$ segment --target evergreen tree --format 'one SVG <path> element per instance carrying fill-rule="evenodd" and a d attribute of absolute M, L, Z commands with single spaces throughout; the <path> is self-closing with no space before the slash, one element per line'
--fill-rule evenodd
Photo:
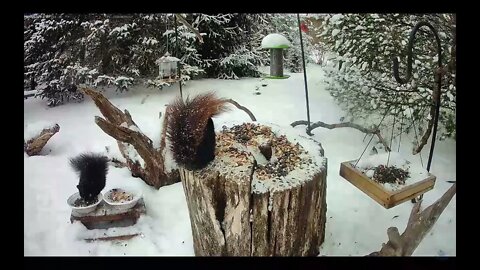
<path fill-rule="evenodd" d="M 292 46 L 284 51 L 284 62 L 285 68 L 291 72 L 303 72 L 302 58 L 300 36 L 298 23 L 297 14 L 272 14 L 270 17 L 271 23 L 271 27 L 267 30 L 272 31 L 269 33 L 278 33 L 283 35 L 290 41 Z M 302 33 L 305 57 L 306 63 L 311 61 L 308 54 L 312 51 L 311 38 L 310 36 Z M 301 21 L 304 21 L 306 17 L 302 15 L 300 18 Z"/>
<path fill-rule="evenodd" d="M 261 38 L 272 32 L 271 25 L 275 16 L 268 14 L 200 14 L 183 14 L 187 21 L 202 34 L 204 43 L 200 43 L 194 33 L 178 21 L 178 41 L 175 36 L 174 14 L 30 14 L 24 16 L 24 88 L 36 88 L 41 89 L 39 96 L 47 99 L 50 106 L 58 105 L 69 100 L 82 100 L 83 96 L 78 90 L 79 85 L 102 86 L 113 86 L 119 91 L 124 91 L 143 79 L 156 78 L 158 74 L 158 67 L 154 62 L 167 52 L 180 59 L 183 82 L 201 76 L 213 78 L 234 79 L 247 76 L 259 77 L 258 66 L 268 64 L 268 52 L 260 48 Z M 278 19 L 279 28 L 298 34 L 295 23 L 290 30 Z M 298 57 L 286 57 L 299 64 Z M 149 80 L 148 83 L 155 85 L 159 80 Z"/>

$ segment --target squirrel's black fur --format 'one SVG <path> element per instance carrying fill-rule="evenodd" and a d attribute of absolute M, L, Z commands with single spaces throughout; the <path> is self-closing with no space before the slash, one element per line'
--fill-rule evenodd
<path fill-rule="evenodd" d="M 191 170 L 200 169 L 204 167 L 211 161 L 215 158 L 215 149 L 216 141 L 213 121 L 210 117 L 205 128 L 203 140 L 200 143 L 197 149 L 197 162 L 190 164 L 192 166 L 186 166 L 187 169 Z"/>
<path fill-rule="evenodd" d="M 102 191 L 105 186 L 106 180 L 106 176 L 108 172 L 108 158 L 104 156 L 98 154 L 90 153 L 83 153 L 74 158 L 70 159 L 70 164 L 74 170 L 78 173 L 80 178 L 79 183 L 77 186 L 81 197 L 82 198 L 87 201 L 91 201 L 96 198 L 98 194 Z"/>
<path fill-rule="evenodd" d="M 170 114 L 167 125 L 167 137 L 171 143 L 170 148 L 173 154 L 173 157 L 176 163 L 190 170 L 196 170 L 204 168 L 215 156 L 215 132 L 212 117 L 226 110 L 226 101 L 215 97 L 213 93 L 206 93 L 208 94 L 199 95 L 191 100 L 188 98 L 184 101 L 180 98 L 176 100 L 170 105 Z"/>

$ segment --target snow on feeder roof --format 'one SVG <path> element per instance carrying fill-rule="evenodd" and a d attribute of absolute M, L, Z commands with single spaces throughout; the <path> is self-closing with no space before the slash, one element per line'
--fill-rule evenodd
<path fill-rule="evenodd" d="M 286 37 L 282 35 L 277 33 L 273 33 L 268 35 L 264 37 L 261 43 L 261 47 L 265 49 L 280 49 L 287 48 L 291 47 L 291 43 L 289 41 Z"/>
<path fill-rule="evenodd" d="M 159 67 L 159 77 L 162 78 L 167 78 L 175 77 L 177 74 L 177 65 L 180 60 L 177 58 L 172 56 L 167 52 L 160 58 L 155 61 L 155 62 Z"/>
<path fill-rule="evenodd" d="M 168 62 L 176 62 L 181 61 L 177 58 L 172 56 L 167 52 L 166 54 L 165 52 L 165 55 L 155 61 L 156 65 L 157 64 Z"/>

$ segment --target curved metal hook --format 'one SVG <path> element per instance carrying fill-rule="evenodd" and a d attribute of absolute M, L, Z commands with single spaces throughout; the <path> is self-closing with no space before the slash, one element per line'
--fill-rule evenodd
<path fill-rule="evenodd" d="M 438 67 L 441 68 L 442 66 L 441 61 L 442 63 L 442 53 L 441 48 L 440 39 L 436 30 L 430 23 L 423 21 L 418 23 L 417 23 L 410 33 L 407 50 L 407 74 L 405 79 L 402 79 L 399 74 L 399 63 L 397 57 L 393 57 L 392 62 L 393 60 L 393 68 L 394 76 L 397 82 L 401 84 L 408 83 L 411 79 L 412 72 L 413 54 L 413 47 L 415 40 L 415 36 L 418 30 L 423 26 L 427 26 L 433 33 L 435 37 L 437 45 L 438 61 Z"/>
<path fill-rule="evenodd" d="M 430 168 L 435 144 L 435 140 L 438 126 L 440 105 L 441 90 L 442 62 L 442 51 L 441 46 L 440 39 L 436 30 L 429 22 L 421 21 L 415 25 L 410 34 L 409 39 L 407 50 L 407 75 L 405 79 L 400 78 L 398 67 L 399 68 L 398 60 L 395 56 L 393 59 L 393 68 L 395 80 L 400 84 L 404 84 L 410 81 L 412 76 L 412 69 L 413 47 L 415 40 L 415 36 L 418 30 L 423 26 L 427 26 L 433 33 L 435 37 L 437 46 L 438 62 L 437 60 L 438 69 L 434 73 L 437 88 L 436 91 L 433 91 L 433 99 L 435 102 L 435 106 L 434 125 L 432 137 L 432 141 L 427 166 L 427 171 L 430 171 Z"/>

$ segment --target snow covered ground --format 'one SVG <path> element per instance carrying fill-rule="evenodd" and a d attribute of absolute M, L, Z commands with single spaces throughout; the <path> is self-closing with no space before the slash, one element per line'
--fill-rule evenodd
<path fill-rule="evenodd" d="M 77 176 L 69 166 L 67 159 L 85 151 L 104 152 L 107 146 L 114 156 L 119 154 L 115 140 L 104 133 L 94 124 L 94 116 L 101 115 L 89 97 L 82 103 L 74 103 L 48 109 L 44 100 L 31 98 L 24 101 L 24 124 L 33 125 L 41 121 L 57 122 L 60 126 L 60 132 L 53 136 L 39 156 L 24 157 L 24 255 L 139 255 L 194 256 L 193 245 L 187 207 L 181 183 L 155 190 L 132 176 L 127 169 L 110 167 L 104 192 L 113 187 L 129 187 L 142 190 L 147 208 L 147 215 L 141 218 L 135 226 L 114 230 L 119 231 L 141 231 L 143 235 L 127 241 L 86 243 L 80 239 L 105 233 L 100 230 L 89 231 L 81 223 L 69 224 L 70 210 L 66 202 L 67 198 L 76 191 Z M 402 232 L 406 226 L 412 204 L 408 202 L 387 210 L 338 175 L 341 162 L 359 158 L 368 140 L 363 141 L 364 134 L 351 128 L 329 129 L 318 128 L 313 131 L 315 139 L 321 142 L 328 160 L 327 193 L 327 219 L 325 240 L 320 251 L 320 255 L 350 256 L 362 256 L 380 249 L 382 243 L 387 241 L 386 229 L 394 225 Z M 238 80 L 220 80 L 208 79 L 189 82 L 183 89 L 185 95 L 214 90 L 221 97 L 231 98 L 250 109 L 259 121 L 287 125 L 297 120 L 306 120 L 303 74 L 298 73 L 285 80 L 263 80 L 259 78 L 250 78 Z M 164 112 L 165 106 L 179 93 L 176 85 L 162 91 L 141 87 L 125 93 L 106 92 L 107 97 L 121 109 L 128 109 L 140 129 L 156 142 L 160 134 L 159 112 Z M 454 197 L 431 231 L 418 247 L 414 255 L 456 255 L 456 198 Z M 336 124 L 345 114 L 324 89 L 322 82 L 323 72 L 320 66 L 310 64 L 307 68 L 309 83 L 309 92 L 311 119 Z M 453 140 L 437 141 L 431 172 L 438 177 L 435 188 L 425 194 L 423 205 L 428 206 L 437 199 L 452 185 L 445 181 L 456 180 L 456 145 Z M 249 121 L 249 116 L 232 106 L 232 110 L 214 119 L 216 123 L 233 120 L 238 121 Z M 419 162 L 419 156 L 411 156 L 411 137 L 404 135 L 400 151 L 404 157 L 413 162 Z M 427 159 L 430 145 L 426 144 L 422 152 L 424 164 Z M 254 95 L 257 85 L 262 95 Z M 305 126 L 297 126 L 298 130 L 303 131 Z"/>

